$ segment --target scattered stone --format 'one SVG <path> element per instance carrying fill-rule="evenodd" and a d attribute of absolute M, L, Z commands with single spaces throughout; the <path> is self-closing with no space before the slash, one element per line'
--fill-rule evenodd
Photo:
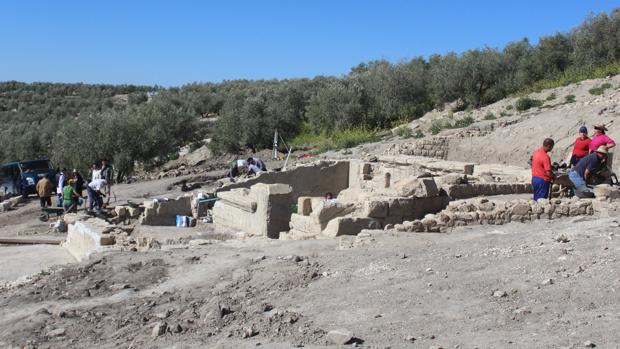
<path fill-rule="evenodd" d="M 245 329 L 243 334 L 243 338 L 249 338 L 254 336 L 258 334 L 258 331 L 253 327 L 255 326 L 250 326 Z"/>
<path fill-rule="evenodd" d="M 590 341 L 586 341 L 585 343 L 584 341 L 584 347 L 588 348 L 592 348 L 596 347 L 596 343 L 595 345 L 594 343 Z"/>
<path fill-rule="evenodd" d="M 168 317 L 172 314 L 172 312 L 171 310 L 167 310 L 164 312 L 155 314 L 154 316 L 157 318 L 162 319 L 164 319 Z"/>
<path fill-rule="evenodd" d="M 181 333 L 183 330 L 182 326 L 179 324 L 177 324 L 172 331 L 175 333 Z"/>
<path fill-rule="evenodd" d="M 414 336 L 408 335 L 410 336 L 406 336 L 405 339 L 404 337 L 405 341 L 409 342 L 413 342 L 412 343 L 416 341 L 416 338 Z"/>
<path fill-rule="evenodd" d="M 492 295 L 497 298 L 501 298 L 509 296 L 508 295 L 506 291 L 499 290 L 495 290 Z"/>
<path fill-rule="evenodd" d="M 130 285 L 128 284 L 112 284 L 114 285 L 110 285 L 109 288 L 112 291 L 119 291 L 125 289 L 130 288 Z"/>
<path fill-rule="evenodd" d="M 48 337 L 57 337 L 64 336 L 66 331 L 65 330 L 64 328 L 57 328 L 57 329 L 50 331 L 45 335 Z"/>
<path fill-rule="evenodd" d="M 558 236 L 553 239 L 557 242 L 563 243 L 566 243 L 570 241 L 564 234 L 562 234 Z"/>
<path fill-rule="evenodd" d="M 542 285 L 550 285 L 554 284 L 554 280 L 550 278 L 549 279 L 545 279 L 542 283 Z"/>
<path fill-rule="evenodd" d="M 338 330 L 333 330 L 328 332 L 327 337 L 328 340 L 333 343 L 337 345 L 342 345 L 346 344 L 352 340 L 353 336 L 352 332 L 349 331 L 345 329 L 336 329 Z"/>
<path fill-rule="evenodd" d="M 153 328 L 152 333 L 152 337 L 157 337 L 165 334 L 167 330 L 167 323 L 165 322 L 157 322 Z"/>

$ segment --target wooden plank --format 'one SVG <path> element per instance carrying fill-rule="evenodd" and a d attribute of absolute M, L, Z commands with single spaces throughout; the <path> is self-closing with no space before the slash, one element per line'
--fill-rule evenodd
<path fill-rule="evenodd" d="M 36 239 L 14 238 L 4 238 L 0 237 L 0 244 L 16 244 L 23 245 L 44 244 L 59 245 L 60 243 L 64 241 L 64 239 Z"/>

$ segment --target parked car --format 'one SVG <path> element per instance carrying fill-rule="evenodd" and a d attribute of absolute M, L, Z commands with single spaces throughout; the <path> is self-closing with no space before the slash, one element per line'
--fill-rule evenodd
<path fill-rule="evenodd" d="M 25 196 L 36 193 L 36 184 L 38 180 L 46 176 L 54 181 L 56 173 L 50 161 L 46 159 L 39 160 L 32 160 L 11 162 L 0 165 L 0 192 L 11 195 L 21 195 Z"/>

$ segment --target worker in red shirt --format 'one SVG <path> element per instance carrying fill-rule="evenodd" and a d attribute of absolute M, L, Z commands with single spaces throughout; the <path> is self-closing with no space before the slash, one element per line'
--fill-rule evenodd
<path fill-rule="evenodd" d="M 572 167 L 577 164 L 578 161 L 590 153 L 590 144 L 592 141 L 588 136 L 588 131 L 586 127 L 582 126 L 579 130 L 579 137 L 575 140 L 571 158 L 570 161 L 570 166 Z"/>
<path fill-rule="evenodd" d="M 553 149 L 554 145 L 554 141 L 550 138 L 546 138 L 543 142 L 543 146 L 535 151 L 532 157 L 532 176 L 533 198 L 535 201 L 541 198 L 548 198 L 551 182 L 555 175 L 553 173 L 551 169 L 551 161 L 549 156 L 547 153 Z"/>

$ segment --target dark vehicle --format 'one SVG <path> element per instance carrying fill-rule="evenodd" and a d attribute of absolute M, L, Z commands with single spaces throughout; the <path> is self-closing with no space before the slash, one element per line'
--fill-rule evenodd
<path fill-rule="evenodd" d="M 36 193 L 36 184 L 40 178 L 47 176 L 53 180 L 56 174 L 49 160 L 37 160 L 19 161 L 7 163 L 0 165 L 0 192 L 6 194 L 27 196 L 27 195 Z"/>

